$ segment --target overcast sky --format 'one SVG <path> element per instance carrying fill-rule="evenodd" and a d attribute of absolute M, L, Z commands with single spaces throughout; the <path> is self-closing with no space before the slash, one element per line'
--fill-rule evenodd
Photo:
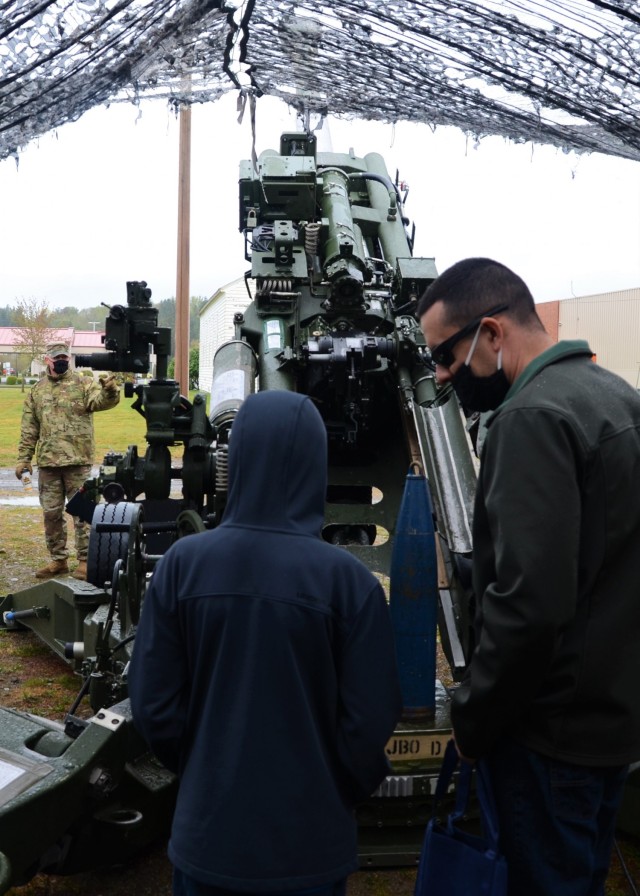
<path fill-rule="evenodd" d="M 485 254 L 509 265 L 527 281 L 538 302 L 640 286 L 640 163 L 594 154 L 581 156 L 548 146 L 510 143 L 499 138 L 486 138 L 478 143 L 457 129 L 402 123 L 395 125 L 331 119 L 328 130 L 334 151 L 380 152 L 393 178 L 397 168 L 410 189 L 405 213 L 416 223 L 415 255 L 433 256 L 440 271 L 461 258 Z M 124 303 L 126 280 L 148 280 L 155 301 L 176 295 L 178 120 L 162 101 L 146 102 L 138 109 L 129 104 L 98 108 L 24 149 L 17 164 L 11 159 L 0 162 L 0 307 L 26 296 L 44 300 L 52 307 Z M 234 93 L 216 103 L 192 108 L 190 295 L 207 296 L 246 271 L 243 239 L 238 230 L 238 165 L 251 154 L 251 133 L 248 115 L 238 124 Z M 280 131 L 297 129 L 296 116 L 270 97 L 257 103 L 257 151 L 278 147 Z"/>

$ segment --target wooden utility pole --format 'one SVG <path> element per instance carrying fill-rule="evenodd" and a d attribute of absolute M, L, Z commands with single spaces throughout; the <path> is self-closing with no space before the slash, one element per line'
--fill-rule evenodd
<path fill-rule="evenodd" d="M 180 112 L 179 167 L 178 205 L 177 278 L 176 293 L 175 362 L 175 378 L 180 385 L 180 393 L 188 397 L 189 387 L 189 308 L 190 298 L 189 294 L 190 232 L 190 176 L 191 154 L 191 105 L 183 105 Z"/>

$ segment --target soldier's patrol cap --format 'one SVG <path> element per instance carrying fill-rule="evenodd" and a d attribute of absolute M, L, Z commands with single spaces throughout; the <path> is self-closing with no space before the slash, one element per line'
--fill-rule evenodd
<path fill-rule="evenodd" d="M 69 356 L 69 346 L 62 342 L 55 342 L 46 346 L 45 353 L 47 357 L 54 358 L 60 356 Z"/>

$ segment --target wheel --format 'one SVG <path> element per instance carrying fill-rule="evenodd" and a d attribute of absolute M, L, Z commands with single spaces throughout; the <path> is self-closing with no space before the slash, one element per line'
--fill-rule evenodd
<path fill-rule="evenodd" d="M 87 581 L 99 588 L 104 588 L 106 582 L 112 582 L 116 560 L 124 560 L 128 557 L 131 523 L 139 519 L 141 505 L 131 502 L 119 502 L 115 504 L 101 503 L 96 506 L 92 519 L 87 562 Z"/>
<path fill-rule="evenodd" d="M 193 510 L 184 510 L 178 516 L 176 520 L 177 533 L 177 537 L 180 538 L 205 531 L 205 526 L 203 521 L 197 512 Z"/>

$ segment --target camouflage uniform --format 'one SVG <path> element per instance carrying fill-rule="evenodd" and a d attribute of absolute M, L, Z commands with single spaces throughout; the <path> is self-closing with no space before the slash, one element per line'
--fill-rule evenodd
<path fill-rule="evenodd" d="M 65 498 L 71 498 L 90 476 L 91 465 L 75 465 L 56 468 L 48 467 L 39 467 L 38 483 L 39 499 L 43 510 L 45 541 L 52 560 L 64 560 L 68 559 L 66 514 L 64 510 Z M 77 517 L 73 517 L 75 537 L 75 547 L 78 560 L 87 560 L 90 527 Z"/>
<path fill-rule="evenodd" d="M 83 376 L 69 370 L 59 377 L 44 376 L 31 390 L 24 404 L 17 461 L 29 463 L 35 454 L 39 472 L 39 496 L 44 515 L 45 538 L 48 550 L 53 560 L 66 560 L 68 556 L 66 523 L 64 509 L 65 497 L 71 497 L 89 476 L 94 458 L 93 412 L 111 409 L 119 403 L 120 395 L 115 382 L 104 388 L 92 378 Z M 88 548 L 89 527 L 74 516 L 76 548 L 78 560 L 86 560 Z"/>

